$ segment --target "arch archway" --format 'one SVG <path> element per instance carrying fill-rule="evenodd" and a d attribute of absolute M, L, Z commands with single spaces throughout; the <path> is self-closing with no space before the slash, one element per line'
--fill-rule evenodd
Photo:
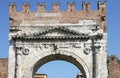
<path fill-rule="evenodd" d="M 82 77 L 83 76 L 80 70 L 73 64 L 69 62 L 62 60 L 54 60 L 49 62 L 48 62 L 41 66 L 39 68 L 35 73 L 34 76 L 35 77 L 39 75 L 40 76 L 44 75 L 44 78 L 46 76 L 48 78 L 76 78 L 78 75 Z"/>
<path fill-rule="evenodd" d="M 32 71 L 28 74 L 31 74 L 32 78 L 35 72 L 36 72 L 38 68 L 42 66 L 44 64 L 51 61 L 58 60 L 63 60 L 71 63 L 75 65 L 81 72 L 85 78 L 90 78 L 91 77 L 90 74 L 89 70 L 85 62 L 78 56 L 72 52 L 64 51 L 58 50 L 60 51 L 54 52 L 45 52 L 41 54 L 37 57 L 31 61 L 31 62 L 27 67 L 31 69 L 28 69 Z"/>

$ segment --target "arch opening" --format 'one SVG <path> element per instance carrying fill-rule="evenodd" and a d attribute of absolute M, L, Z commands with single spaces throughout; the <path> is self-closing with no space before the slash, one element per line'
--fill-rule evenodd
<path fill-rule="evenodd" d="M 83 65 L 78 61 L 80 60 L 76 58 L 70 55 L 71 56 L 68 56 L 63 54 L 57 53 L 59 54 L 54 54 L 48 55 L 40 59 L 34 64 L 33 69 L 33 75 L 31 76 L 34 76 L 35 72 L 43 65 L 51 61 L 60 60 L 66 61 L 73 64 L 74 65 L 79 69 L 84 77 L 85 78 L 89 78 L 87 76 L 89 75 L 87 75 L 85 70 L 86 70 Z"/>
<path fill-rule="evenodd" d="M 39 77 L 43 75 L 44 77 L 51 78 L 76 78 L 78 74 L 79 76 L 79 74 L 82 75 L 79 69 L 74 65 L 73 64 L 66 61 L 60 60 L 53 60 L 55 61 L 51 61 L 46 63 L 40 67 L 34 75 L 34 77 L 38 75 L 39 75 Z"/>

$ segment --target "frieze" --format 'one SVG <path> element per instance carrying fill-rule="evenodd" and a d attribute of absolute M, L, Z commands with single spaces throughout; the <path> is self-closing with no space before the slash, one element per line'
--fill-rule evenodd
<path fill-rule="evenodd" d="M 55 42 L 57 43 L 53 42 L 49 43 L 51 42 L 46 43 L 43 43 L 37 42 L 39 43 L 24 43 L 18 46 L 22 46 L 32 48 L 40 48 L 41 50 L 46 49 L 55 49 L 55 47 L 58 48 L 81 48 L 83 45 L 83 43 L 79 42 L 75 42 L 71 43 L 67 42 L 69 43 L 61 43 L 63 42 L 59 43 Z"/>
<path fill-rule="evenodd" d="M 49 50 L 56 53 L 58 49 L 59 51 L 61 49 L 74 48 L 72 49 L 77 48 L 83 50 L 84 53 L 86 54 L 90 54 L 92 51 L 92 45 L 94 47 L 94 51 L 96 52 L 100 52 L 101 43 L 99 41 L 95 41 L 93 45 L 90 39 L 89 41 L 83 43 L 81 42 L 64 42 L 66 43 L 60 42 L 47 42 L 49 43 L 45 42 L 41 42 L 33 43 L 35 42 L 31 43 L 28 43 L 28 42 L 21 44 L 17 44 L 18 47 L 19 45 L 19 49 L 21 49 L 23 54 L 25 55 L 29 55 L 29 49 L 27 48 L 31 48 L 36 49 L 40 51 Z"/>

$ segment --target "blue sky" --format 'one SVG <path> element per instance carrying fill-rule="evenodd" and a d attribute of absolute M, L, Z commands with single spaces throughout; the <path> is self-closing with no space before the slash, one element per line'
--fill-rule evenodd
<path fill-rule="evenodd" d="M 18 6 L 18 10 L 21 10 L 21 6 L 22 2 L 27 3 L 28 1 L 31 2 L 32 7 L 31 8 L 32 10 L 36 10 L 36 6 L 35 8 L 37 2 L 43 2 L 45 1 L 47 5 L 47 10 L 51 11 L 50 10 L 52 9 L 51 2 L 56 2 L 60 0 L 58 0 L 0 0 L 0 37 L 1 35 L 0 40 L 0 57 L 8 57 L 9 42 L 8 40 L 9 26 L 9 22 L 8 17 L 9 19 L 8 5 L 9 1 L 11 3 L 16 2 Z M 109 55 L 113 55 L 113 54 L 117 56 L 119 59 L 120 57 L 120 40 L 119 42 L 120 38 L 120 8 L 119 10 L 120 4 L 120 0 L 107 0 L 107 17 L 108 33 L 108 53 Z M 62 66 L 62 65 L 67 67 L 71 66 L 71 67 L 65 70 L 68 70 L 66 71 L 72 70 L 76 70 L 75 73 L 76 75 L 78 71 L 78 70 L 75 66 L 67 62 L 61 61 L 52 61 L 54 62 L 50 62 L 46 64 L 41 67 L 41 71 L 47 69 L 57 66 Z M 60 1 L 61 3 L 61 10 L 65 10 L 67 9 L 66 4 L 66 0 L 61 0 Z M 98 0 L 91 0 L 92 8 L 92 9 L 96 9 L 97 4 L 96 4 Z M 79 9 L 81 9 L 81 2 L 82 0 L 75 0 L 77 2 L 76 8 Z M 63 76 L 64 76 L 66 77 L 59 77 L 60 78 L 68 78 L 64 74 L 63 72 Z M 55 77 L 53 76 L 48 77 L 50 78 L 56 78 L 57 75 L 57 73 Z M 74 1 L 74 0 L 68 0 L 69 1 L 71 2 Z M 73 78 L 73 76 L 72 76 L 68 77 L 70 78 Z M 89 0 L 83 0 L 85 1 L 87 2 Z M 105 0 L 101 0 L 102 2 Z M 75 69 L 72 69 L 70 68 L 74 68 Z M 60 70 L 55 70 L 58 71 Z M 64 71 L 63 69 L 62 71 Z M 50 73 L 52 73 L 51 71 Z M 53 65 L 54 64 L 56 65 Z M 51 66 L 53 67 L 50 67 Z M 49 68 L 46 68 L 47 67 Z"/>

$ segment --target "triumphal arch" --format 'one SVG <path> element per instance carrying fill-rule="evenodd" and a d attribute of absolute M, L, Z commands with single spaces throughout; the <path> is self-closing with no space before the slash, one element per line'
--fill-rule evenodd
<path fill-rule="evenodd" d="M 98 9 L 96 10 L 92 10 L 90 9 L 91 5 L 90 2 L 86 3 L 87 2 L 82 2 L 82 10 L 76 10 L 75 7 L 75 2 L 71 3 L 68 2 L 67 5 L 68 9 L 65 11 L 61 11 L 60 8 L 60 3 L 52 3 L 53 10 L 51 11 L 45 11 L 46 5 L 45 3 L 41 4 L 37 4 L 37 11 L 31 11 L 30 9 L 31 5 L 29 3 L 27 4 L 22 4 L 22 11 L 17 11 L 16 8 L 16 4 L 10 4 L 9 7 L 10 31 L 9 38 L 10 42 L 9 51 L 9 74 L 8 78 L 33 78 L 34 73 L 36 72 L 39 67 L 46 63 L 50 61 L 57 60 L 62 60 L 67 61 L 73 64 L 80 69 L 82 74 L 83 74 L 84 78 L 107 78 L 108 73 L 107 68 L 107 40 L 106 19 L 106 2 L 107 1 L 103 2 L 98 1 Z"/>

